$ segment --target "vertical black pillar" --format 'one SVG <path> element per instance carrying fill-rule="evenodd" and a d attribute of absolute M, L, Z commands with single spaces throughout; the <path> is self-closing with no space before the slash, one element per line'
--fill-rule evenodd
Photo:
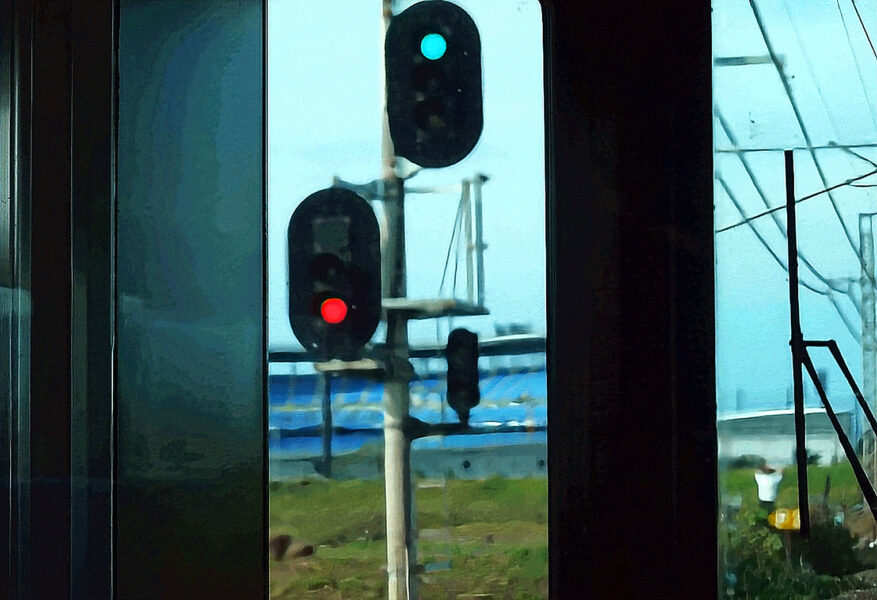
<path fill-rule="evenodd" d="M 643 0 L 604 3 L 545 1 L 547 105 L 549 308 L 549 419 L 550 585 L 563 597 L 668 599 L 717 597 L 717 495 L 715 415 L 712 135 L 710 6 L 675 0 L 657 4 Z"/>
<path fill-rule="evenodd" d="M 804 395 L 802 370 L 804 361 L 803 353 L 806 352 L 801 329 L 798 289 L 798 263 L 796 225 L 794 170 L 793 150 L 786 150 L 784 154 L 786 193 L 787 239 L 789 282 L 791 337 L 790 341 L 792 358 L 797 475 L 798 479 L 798 496 L 802 537 L 809 537 L 810 528 L 805 430 Z"/>
<path fill-rule="evenodd" d="M 29 52 L 29 85 L 22 80 L 18 100 L 30 107 L 29 119 L 20 123 L 31 144 L 28 149 L 22 148 L 16 159 L 30 163 L 29 177 L 16 192 L 30 195 L 30 295 L 31 307 L 30 330 L 29 440 L 30 498 L 24 510 L 29 512 L 29 539 L 25 551 L 22 578 L 25 587 L 18 591 L 22 598 L 60 598 L 69 596 L 71 549 L 70 509 L 71 341 L 71 175 L 70 142 L 71 137 L 70 54 L 71 3 L 38 0 L 31 3 L 32 15 L 29 23 L 20 22 L 20 52 Z M 22 61 L 18 68 L 28 68 Z"/>

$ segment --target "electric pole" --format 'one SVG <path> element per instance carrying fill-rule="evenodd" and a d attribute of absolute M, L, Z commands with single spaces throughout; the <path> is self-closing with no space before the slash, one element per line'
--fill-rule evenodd
<path fill-rule="evenodd" d="M 468 303 L 461 305 L 456 301 L 412 301 L 406 297 L 405 184 L 396 167 L 396 155 L 404 158 L 421 168 L 443 168 L 459 162 L 472 151 L 483 130 L 483 116 L 480 33 L 471 16 L 454 3 L 437 0 L 423 0 L 396 14 L 393 0 L 381 0 L 384 31 L 385 102 L 383 114 L 382 153 L 382 194 L 386 239 L 383 251 L 383 307 L 387 325 L 384 398 L 385 479 L 389 600 L 416 600 L 418 596 L 414 498 L 410 467 L 412 424 L 425 425 L 410 416 L 409 386 L 414 371 L 409 359 L 408 320 L 463 314 L 483 314 L 483 307 L 473 305 L 471 224 L 467 238 L 469 257 Z M 468 181 L 463 192 L 468 193 Z"/>
<path fill-rule="evenodd" d="M 417 555 L 413 532 L 412 489 L 410 471 L 410 442 L 405 429 L 410 407 L 409 384 L 412 374 L 409 359 L 407 315 L 402 311 L 388 309 L 386 313 L 387 323 L 387 375 L 384 385 L 384 444 L 387 550 L 388 596 L 390 600 L 414 600 L 418 598 L 416 572 Z M 390 136 L 386 97 L 383 114 L 382 155 L 383 207 L 387 229 L 387 243 L 384 249 L 384 284 L 383 297 L 388 298 L 404 298 L 407 292 L 406 283 L 404 198 L 404 181 L 396 174 L 394 145 Z M 382 0 L 382 14 L 385 33 L 394 14 L 394 0 Z"/>

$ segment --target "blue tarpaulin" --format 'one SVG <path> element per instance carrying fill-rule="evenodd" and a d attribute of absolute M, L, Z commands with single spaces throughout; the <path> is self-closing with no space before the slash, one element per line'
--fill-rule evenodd
<path fill-rule="evenodd" d="M 506 424 L 525 423 L 538 426 L 547 425 L 546 376 L 544 367 L 534 368 L 506 368 L 481 371 L 481 402 L 471 413 L 470 424 Z M 286 431 L 319 426 L 322 422 L 317 373 L 305 375 L 269 375 L 269 428 Z M 357 429 L 381 428 L 383 421 L 381 406 L 384 384 L 375 381 L 350 377 L 332 379 L 331 390 L 334 427 Z M 426 422 L 454 421 L 456 417 L 444 402 L 445 383 L 443 374 L 429 374 L 413 380 L 410 385 L 412 415 Z"/>

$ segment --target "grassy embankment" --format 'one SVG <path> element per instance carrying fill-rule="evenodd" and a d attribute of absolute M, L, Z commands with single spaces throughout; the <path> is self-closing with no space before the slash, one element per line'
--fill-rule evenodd
<path fill-rule="evenodd" d="M 492 594 L 493 600 L 535 600 L 547 599 L 547 479 L 491 479 L 474 481 L 448 480 L 445 487 L 418 487 L 415 502 L 420 533 L 419 546 L 420 562 L 425 565 L 451 561 L 451 569 L 423 573 L 420 577 L 421 599 L 426 600 L 456 598 L 460 595 L 473 593 Z M 384 535 L 384 490 L 382 481 L 315 481 L 272 483 L 270 487 L 269 531 L 271 535 L 288 534 L 315 545 L 315 555 L 299 558 L 286 557 L 280 563 L 270 559 L 270 594 L 272 599 L 300 598 L 358 600 L 382 599 L 386 597 L 386 545 Z"/>
<path fill-rule="evenodd" d="M 808 466 L 808 489 L 813 527 L 809 544 L 792 534 L 784 538 L 766 523 L 767 512 L 759 508 L 753 468 L 726 469 L 720 470 L 719 481 L 723 505 L 729 504 L 734 496 L 739 496 L 742 505 L 740 511 L 727 510 L 719 528 L 720 541 L 721 584 L 725 592 L 743 600 L 781 600 L 799 598 L 808 600 L 870 597 L 875 587 L 874 572 L 866 570 L 877 564 L 877 550 L 853 547 L 860 535 L 870 541 L 870 513 L 851 510 L 857 505 L 861 508 L 862 495 L 849 463 L 842 462 L 832 466 Z M 796 468 L 789 466 L 779 487 L 776 505 L 779 509 L 798 507 Z M 822 508 L 827 476 L 831 480 L 826 511 Z M 843 515 L 844 527 L 835 526 L 835 518 Z"/>
<path fill-rule="evenodd" d="M 846 461 L 833 465 L 808 467 L 808 492 L 811 498 L 811 503 L 821 498 L 825 488 L 826 476 L 830 476 L 831 482 L 829 497 L 829 506 L 845 505 L 851 507 L 861 501 L 862 496 L 850 465 Z M 729 495 L 738 494 L 742 497 L 742 507 L 753 507 L 758 505 L 757 491 L 753 468 L 719 470 L 719 485 L 724 501 L 728 500 Z M 784 476 L 779 486 L 776 507 L 781 508 L 794 508 L 798 506 L 797 491 L 797 469 L 793 466 L 787 466 L 783 471 Z"/>

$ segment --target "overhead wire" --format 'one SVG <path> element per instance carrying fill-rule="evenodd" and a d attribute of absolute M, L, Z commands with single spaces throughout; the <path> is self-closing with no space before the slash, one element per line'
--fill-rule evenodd
<path fill-rule="evenodd" d="M 775 67 L 800 129 L 806 143 L 807 149 L 825 189 L 829 187 L 825 174 L 813 148 L 813 142 L 806 127 L 783 67 L 768 36 L 761 14 L 754 0 L 749 0 L 750 6 L 769 55 Z M 841 215 L 833 195 L 828 191 L 828 196 L 830 203 L 841 226 L 848 243 L 861 265 L 861 257 L 859 249 Z"/>
<path fill-rule="evenodd" d="M 775 213 L 784 207 L 771 208 L 765 192 L 762 188 L 749 162 L 748 156 L 744 154 L 737 154 L 746 173 L 751 181 L 767 210 L 751 218 L 752 219 L 767 215 L 771 215 L 773 221 L 783 236 L 788 237 L 785 227 Z M 804 265 L 824 284 L 838 292 L 845 293 L 844 290 L 834 288 L 827 278 L 822 275 L 805 256 L 803 252 L 799 252 L 799 258 Z M 716 106 L 715 113 L 723 130 L 731 143 L 736 146 L 738 142 L 736 136 L 720 110 Z M 746 220 L 716 231 L 717 234 L 745 223 Z M 796 203 L 808 199 L 806 197 L 796 201 Z"/>
<path fill-rule="evenodd" d="M 799 27 L 789 7 L 787 0 L 782 0 L 783 7 L 790 23 L 803 58 L 809 75 L 815 86 L 822 107 L 830 125 L 835 139 L 840 139 L 840 132 L 837 122 L 826 98 L 823 87 L 819 81 L 811 59 L 810 54 L 807 50 L 808 46 L 803 38 Z M 869 108 L 867 111 L 871 117 L 875 135 L 877 135 L 877 125 Z M 868 104 L 867 95 L 865 92 L 865 99 L 866 105 Z M 855 167 L 849 163 L 851 168 Z M 815 157 L 815 148 L 813 153 Z"/>
<path fill-rule="evenodd" d="M 877 121 L 875 121 L 874 112 L 871 108 L 872 103 L 869 95 L 868 90 L 859 60 L 858 54 L 853 47 L 852 41 L 852 37 L 842 9 L 840 5 L 840 0 L 836 0 L 837 8 L 846 34 L 847 44 L 856 67 L 856 71 L 865 96 L 865 100 L 869 107 L 868 111 L 876 130 L 877 128 Z"/>
<path fill-rule="evenodd" d="M 721 154 L 728 153 L 734 154 L 764 152 L 783 152 L 789 150 L 803 150 L 807 148 L 798 148 L 793 146 L 777 147 L 743 147 L 729 148 L 718 146 L 715 149 L 715 153 Z M 839 144 L 835 142 L 830 142 L 825 145 L 812 146 L 816 150 L 829 149 L 866 148 L 877 148 L 877 143 Z"/>
<path fill-rule="evenodd" d="M 452 286 L 453 293 L 456 294 L 457 284 L 457 278 L 460 259 L 461 236 L 458 230 L 457 242 L 455 249 L 455 256 Z M 468 212 L 468 206 L 464 200 L 466 192 L 465 193 L 465 185 L 461 190 L 459 209 L 461 217 L 460 222 L 460 226 L 462 229 L 462 220 L 464 217 L 463 213 L 466 211 L 465 218 L 469 218 L 470 216 Z"/>
<path fill-rule="evenodd" d="M 829 192 L 844 186 L 861 187 L 877 187 L 877 185 L 857 186 L 855 182 L 877 174 L 877 168 L 864 174 L 860 175 L 824 189 L 807 195 L 795 200 L 796 205 L 807 200 Z M 785 209 L 785 205 L 773 207 L 743 220 L 721 228 L 717 229 L 715 233 L 721 233 L 730 230 L 767 215 L 772 214 Z"/>
<path fill-rule="evenodd" d="M 441 297 L 444 289 L 445 281 L 447 275 L 451 252 L 454 247 L 454 241 L 457 240 L 457 251 L 455 255 L 455 266 L 452 291 L 452 296 L 455 292 L 456 288 L 456 275 L 457 263 L 459 260 L 459 234 L 462 223 L 463 201 L 462 203 L 462 195 L 458 203 L 457 211 L 449 242 L 441 279 L 438 291 L 438 296 Z M 436 329 L 436 344 L 440 345 L 440 323 L 443 319 L 435 319 Z"/>
<path fill-rule="evenodd" d="M 783 5 L 792 27 L 810 76 L 816 86 L 818 96 L 836 138 L 840 138 L 839 129 L 823 92 L 823 87 L 819 85 L 813 65 L 801 34 L 786 0 L 784 0 Z M 847 38 L 848 46 L 855 65 L 867 110 L 877 135 L 877 122 L 871 109 L 867 86 L 864 81 L 860 66 L 845 19 L 838 0 L 837 7 Z M 844 152 L 868 163 L 877 168 L 877 163 L 847 147 L 842 147 Z M 877 283 L 868 270 L 864 269 L 864 261 L 860 251 L 856 253 L 864 273 L 873 288 Z M 861 316 L 861 303 L 848 285 L 846 294 L 856 307 Z M 870 45 L 871 41 L 854 0 L 851 1 Z M 851 182 L 850 186 L 859 188 L 874 187 L 870 185 L 858 185 Z M 820 168 L 816 161 L 815 148 L 810 152 L 815 165 Z M 787 92 L 790 102 L 794 103 L 789 85 Z M 803 123 L 799 123 L 804 134 Z M 779 75 L 784 78 L 784 73 L 780 71 Z M 836 145 L 830 141 L 829 146 Z M 822 185 L 826 184 L 824 177 Z"/>
<path fill-rule="evenodd" d="M 783 0 L 783 6 L 790 22 L 810 76 L 815 85 L 820 102 L 833 131 L 835 139 L 840 139 L 840 131 L 825 95 L 823 87 L 818 80 L 810 55 L 807 50 L 808 46 L 802 37 L 800 29 L 789 7 L 787 0 Z M 847 37 L 848 47 L 854 63 L 863 95 L 864 101 L 874 129 L 874 133 L 877 134 L 877 122 L 872 111 L 867 87 L 864 80 L 858 58 L 852 43 L 843 13 L 838 0 L 837 7 Z M 847 147 L 841 149 L 847 154 L 847 159 L 851 156 L 868 163 L 877 168 L 877 163 Z M 848 285 L 846 294 L 854 304 L 861 316 L 861 305 Z M 862 272 L 866 274 L 872 286 L 875 285 L 874 277 L 864 267 L 864 260 L 860 258 L 863 267 Z M 865 188 L 873 186 L 850 183 L 851 187 Z M 851 170 L 856 168 L 850 163 Z M 813 154 L 815 162 L 815 148 Z M 834 142 L 829 142 L 830 147 Z"/>
<path fill-rule="evenodd" d="M 807 150 L 825 189 L 830 203 L 850 247 L 859 263 L 861 271 L 867 278 L 869 287 L 877 287 L 874 276 L 864 268 L 864 260 L 859 247 L 854 241 L 845 221 L 841 215 L 836 202 L 829 188 L 826 176 L 817 157 L 812 140 L 806 127 L 782 64 L 775 51 L 767 32 L 760 12 L 754 0 L 749 0 L 751 9 L 763 41 L 776 70 L 807 146 Z M 847 294 L 855 304 L 852 292 L 848 289 Z"/>
<path fill-rule="evenodd" d="M 846 316 L 837 302 L 831 289 L 821 290 L 799 278 L 799 285 L 819 295 L 827 297 L 834 307 L 843 323 L 851 335 L 856 340 L 860 340 L 860 335 L 855 329 Z M 750 220 L 745 222 L 750 228 L 756 237 L 782 269 L 788 274 L 788 266 L 777 254 Z M 745 217 L 745 211 L 725 180 L 721 175 L 717 174 L 716 179 L 723 188 L 731 201 L 740 214 Z"/>
<path fill-rule="evenodd" d="M 851 3 L 855 11 L 864 32 L 874 55 L 877 59 L 877 51 L 875 51 L 875 48 L 861 15 L 855 2 L 855 0 L 851 0 Z"/>
<path fill-rule="evenodd" d="M 824 190 L 797 200 L 796 203 L 827 192 L 831 204 L 849 244 L 861 265 L 862 259 L 859 249 L 853 239 L 841 215 L 831 191 L 874 174 L 877 170 L 833 186 L 829 186 L 821 165 L 817 159 L 812 140 L 806 128 L 786 76 L 765 30 L 761 15 L 754 1 L 750 0 L 750 6 L 772 62 L 776 69 L 806 143 L 806 148 L 823 183 Z M 846 290 L 841 289 L 824 277 L 799 253 L 798 258 L 827 286 L 828 290 L 819 290 L 803 281 L 800 282 L 802 286 L 829 299 L 847 329 L 854 338 L 858 339 L 859 335 L 849 321 L 832 293 L 833 290 L 847 295 L 860 313 L 861 311 L 848 280 Z M 776 212 L 784 207 L 773 208 L 752 217 L 747 217 L 741 206 L 734 196 L 724 179 L 718 176 L 718 180 L 725 190 L 744 220 L 717 232 L 725 231 L 743 224 L 748 224 L 759 240 L 783 269 L 788 273 L 788 268 L 776 254 L 751 222 L 755 219 Z M 747 162 L 742 152 L 736 152 L 749 176 L 766 206 L 770 206 L 765 195 Z M 719 113 L 719 118 L 733 145 L 738 147 L 727 124 Z M 783 234 L 787 235 L 778 218 L 774 216 L 774 222 Z M 828 116 L 837 134 L 837 128 L 829 111 Z M 860 155 L 853 153 L 861 159 L 873 164 L 870 160 Z M 820 90 L 823 106 L 828 109 Z M 805 54 L 812 75 L 812 68 Z M 873 276 L 869 278 L 874 286 Z"/>
<path fill-rule="evenodd" d="M 877 162 L 874 161 L 854 151 L 848 147 L 836 146 L 840 149 L 868 163 L 877 168 Z"/>
<path fill-rule="evenodd" d="M 788 273 L 788 267 L 776 253 L 751 221 L 747 220 L 746 222 L 756 237 L 766 249 L 776 262 L 780 265 L 782 269 Z M 716 179 L 723 188 L 731 201 L 740 214 L 745 217 L 745 211 L 733 192 L 731 191 L 730 187 L 721 175 L 717 174 Z M 807 289 L 818 294 L 825 295 L 825 291 L 816 288 L 802 279 L 799 279 L 800 284 Z"/>

